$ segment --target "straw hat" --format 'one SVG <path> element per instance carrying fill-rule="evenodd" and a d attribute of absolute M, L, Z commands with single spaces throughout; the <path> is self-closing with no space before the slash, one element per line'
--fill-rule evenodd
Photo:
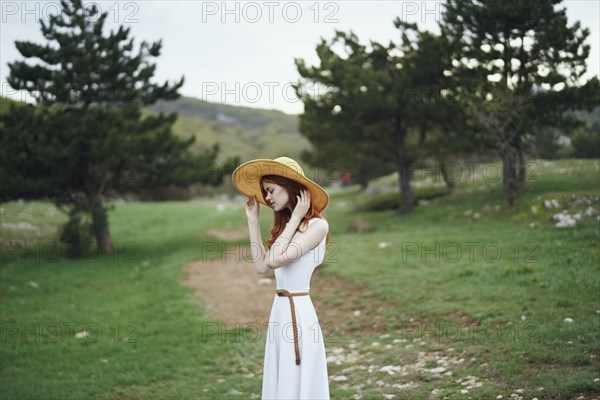
<path fill-rule="evenodd" d="M 263 175 L 276 175 L 284 177 L 302 184 L 309 190 L 311 201 L 315 208 L 320 212 L 326 208 L 329 201 L 329 197 L 326 191 L 320 186 L 305 176 L 304 172 L 300 165 L 294 160 L 288 157 L 279 157 L 273 160 L 267 159 L 257 159 L 248 161 L 238 166 L 232 174 L 232 181 L 235 187 L 240 193 L 249 197 L 256 196 L 257 200 L 261 203 L 268 206 L 263 197 L 260 186 L 260 180 Z"/>

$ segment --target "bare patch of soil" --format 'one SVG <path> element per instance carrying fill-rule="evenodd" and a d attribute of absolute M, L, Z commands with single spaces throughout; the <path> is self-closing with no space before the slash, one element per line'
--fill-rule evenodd
<path fill-rule="evenodd" d="M 188 277 L 179 283 L 196 289 L 194 296 L 204 305 L 212 318 L 223 322 L 228 330 L 238 325 L 257 324 L 261 326 L 267 323 L 272 305 L 276 287 L 274 273 L 257 274 L 254 269 L 247 246 L 232 246 L 227 249 L 221 258 L 207 261 L 194 261 L 183 267 Z M 325 335 L 331 335 L 337 332 L 365 334 L 384 332 L 388 329 L 384 319 L 373 314 L 373 310 L 381 310 L 383 302 L 365 296 L 365 289 L 364 285 L 325 275 L 320 271 L 324 267 L 330 267 L 324 264 L 316 268 L 311 281 L 311 297 Z"/>

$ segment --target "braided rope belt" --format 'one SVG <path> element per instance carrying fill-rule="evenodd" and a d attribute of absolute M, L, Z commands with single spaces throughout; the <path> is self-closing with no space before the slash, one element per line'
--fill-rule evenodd
<path fill-rule="evenodd" d="M 298 333 L 296 321 L 295 307 L 294 306 L 293 296 L 304 296 L 309 295 L 309 292 L 303 292 L 291 293 L 286 290 L 276 290 L 277 295 L 281 297 L 288 297 L 290 303 L 290 307 L 292 320 L 294 339 L 294 344 L 296 360 L 296 365 L 300 365 L 300 357 L 298 341 Z"/>

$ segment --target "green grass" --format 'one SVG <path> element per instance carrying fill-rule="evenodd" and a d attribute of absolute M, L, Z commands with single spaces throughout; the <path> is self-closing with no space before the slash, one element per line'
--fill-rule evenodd
<path fill-rule="evenodd" d="M 328 355 L 338 348 L 347 354 L 354 345 L 358 358 L 341 365 L 329 364 L 329 375 L 348 375 L 349 382 L 330 382 L 332 398 L 349 398 L 360 389 L 364 399 L 381 398 L 383 394 L 396 393 L 398 398 L 428 399 L 433 389 L 442 398 L 507 398 L 520 387 L 525 398 L 574 398 L 599 393 L 600 315 L 599 223 L 595 216 L 582 218 L 574 228 L 556 228 L 551 216 L 564 209 L 573 214 L 591 207 L 600 210 L 599 160 L 563 160 L 554 162 L 536 161 L 536 180 L 529 180 L 515 207 L 506 207 L 499 183 L 480 179 L 459 181 L 452 193 L 415 208 L 411 215 L 399 216 L 394 211 L 356 212 L 354 207 L 366 200 L 357 187 L 330 190 L 331 204 L 325 214 L 331 229 L 331 241 L 321 273 L 365 284 L 367 288 L 355 306 L 367 314 L 382 316 L 389 336 L 358 334 L 352 317 L 326 340 Z M 114 256 L 76 261 L 56 260 L 50 251 L 65 217 L 43 202 L 1 204 L 3 265 L 0 269 L 2 343 L 0 374 L 0 398 L 6 399 L 60 398 L 64 399 L 245 398 L 260 394 L 264 335 L 250 341 L 251 333 L 233 330 L 226 335 L 206 333 L 217 326 L 193 297 L 193 289 L 180 286 L 184 263 L 218 255 L 205 253 L 208 228 L 236 229 L 246 227 L 243 204 L 230 203 L 220 212 L 215 199 L 200 202 L 118 203 L 110 216 L 111 230 L 117 250 Z M 378 371 L 383 365 L 422 365 L 423 369 L 392 375 Z M 346 228 L 359 217 L 376 226 L 370 233 L 346 233 Z M 450 362 L 452 377 L 429 372 L 443 354 Z M 461 394 L 466 386 L 456 382 L 474 376 L 483 385 Z M 557 199 L 561 208 L 546 211 L 543 200 Z M 263 238 L 269 230 L 270 216 L 263 207 Z M 74 339 L 74 334 L 85 329 L 94 337 Z M 416 386 L 402 389 L 391 385 L 411 382 Z M 380 307 L 376 310 L 364 309 L 373 299 Z M 17 243 L 24 243 L 29 251 L 18 251 Z M 394 186 L 394 175 L 381 180 Z M 231 389 L 241 392 L 240 397 L 229 394 Z M 339 299 L 329 299 L 331 307 Z"/>

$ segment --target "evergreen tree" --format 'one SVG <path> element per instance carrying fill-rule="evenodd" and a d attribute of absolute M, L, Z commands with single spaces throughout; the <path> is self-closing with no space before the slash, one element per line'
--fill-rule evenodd
<path fill-rule="evenodd" d="M 368 179 L 382 173 L 382 166 L 392 165 L 399 174 L 400 197 L 399 214 L 412 212 L 413 200 L 411 185 L 416 160 L 428 153 L 425 144 L 426 134 L 447 117 L 453 103 L 440 95 L 445 84 L 443 72 L 450 60 L 442 38 L 419 31 L 415 25 L 396 20 L 395 24 L 401 36 L 401 43 L 384 45 L 371 40 L 368 47 L 361 44 L 355 34 L 338 32 L 330 42 L 322 40 L 316 48 L 320 61 L 319 66 L 308 67 L 302 59 L 297 59 L 296 64 L 302 79 L 296 87 L 297 95 L 304 101 L 305 111 L 301 117 L 300 130 L 312 141 L 317 144 L 313 153 L 314 160 L 333 159 L 356 173 L 369 167 L 371 174 Z M 334 50 L 343 49 L 341 54 Z"/>
<path fill-rule="evenodd" d="M 503 161 L 504 189 L 509 205 L 514 204 L 516 195 L 523 187 L 526 169 L 523 139 L 545 126 L 558 123 L 565 115 L 564 110 L 581 105 L 588 107 L 593 106 L 598 88 L 598 78 L 589 81 L 581 91 L 579 81 L 586 70 L 585 62 L 589 54 L 590 46 L 585 42 L 590 29 L 583 29 L 578 21 L 568 26 L 565 8 L 557 8 L 561 0 L 512 0 L 499 2 L 495 0 L 447 0 L 443 19 L 440 24 L 442 35 L 448 39 L 453 55 L 453 67 L 450 71 L 458 83 L 459 96 L 471 114 L 474 125 L 491 136 L 485 142 L 492 143 Z"/>
<path fill-rule="evenodd" d="M 167 82 L 161 85 L 152 82 L 156 67 L 149 59 L 160 56 L 161 42 L 150 43 L 142 42 L 138 50 L 134 52 L 134 39 L 129 37 L 131 29 L 120 26 L 116 32 L 103 33 L 107 13 L 100 14 L 95 7 L 84 7 L 81 0 L 63 1 L 61 13 L 50 17 L 48 23 L 40 21 L 42 33 L 47 42 L 43 44 L 21 41 L 16 41 L 16 47 L 26 60 L 9 63 L 10 73 L 7 81 L 14 89 L 30 92 L 38 102 L 37 106 L 11 106 L 2 121 L 2 135 L 0 139 L 2 161 L 2 201 L 20 198 L 30 199 L 45 198 L 53 200 L 58 206 L 74 209 L 91 215 L 93 232 L 100 250 L 107 253 L 114 252 L 108 225 L 106 197 L 154 185 L 187 185 L 194 182 L 217 184 L 221 181 L 223 171 L 207 167 L 216 160 L 218 145 L 199 157 L 188 152 L 195 137 L 183 141 L 171 133 L 176 114 L 143 115 L 141 107 L 159 101 L 176 99 L 184 80 L 171 84 Z"/>

